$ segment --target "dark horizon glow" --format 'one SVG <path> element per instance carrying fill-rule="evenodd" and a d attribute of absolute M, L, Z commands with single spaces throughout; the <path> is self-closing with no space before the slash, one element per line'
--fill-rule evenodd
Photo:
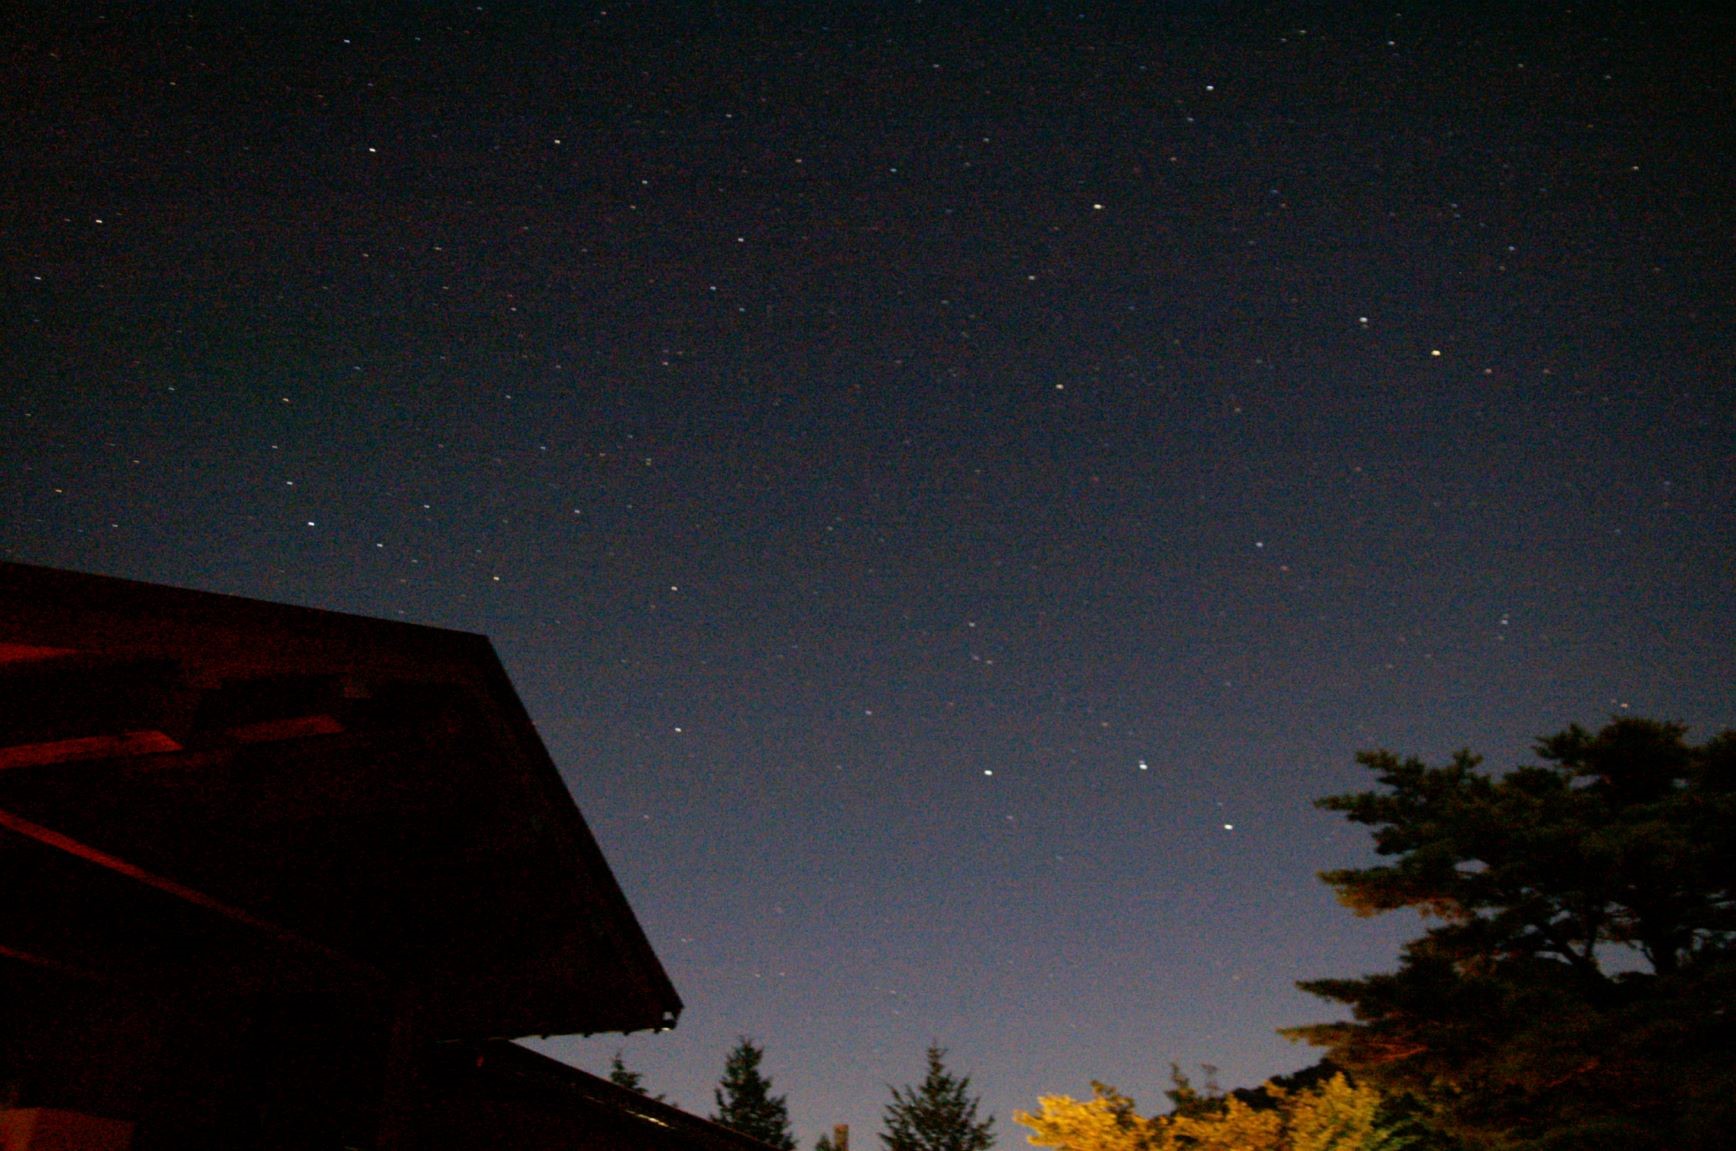
<path fill-rule="evenodd" d="M 279 5 L 60 14 L 6 31 L 4 307 L 0 307 L 0 556 L 489 634 L 687 1006 L 674 1032 L 534 1043 L 600 1074 L 617 1048 L 651 1089 L 702 1115 L 736 1036 L 756 1037 L 806 1148 L 840 1121 L 869 1149 L 891 1086 L 918 1081 L 931 1040 L 983 1095 L 1004 1147 L 1022 1141 L 1011 1111 L 1105 1079 L 1157 1110 L 1172 1061 L 1244 1086 L 1313 1061 L 1273 1029 L 1331 1016 L 1293 981 L 1388 968 L 1415 921 L 1355 920 L 1313 874 L 1369 859 L 1366 836 L 1310 801 L 1367 784 L 1352 755 L 1377 746 L 1438 761 L 1465 745 L 1507 768 L 1542 734 L 1623 713 L 1686 721 L 1696 742 L 1735 722 L 1731 206 L 1729 16 L 1577 5 L 1571 13 L 1286 3 L 987 9 L 918 3 L 518 6 L 422 3 L 347 13 Z"/>

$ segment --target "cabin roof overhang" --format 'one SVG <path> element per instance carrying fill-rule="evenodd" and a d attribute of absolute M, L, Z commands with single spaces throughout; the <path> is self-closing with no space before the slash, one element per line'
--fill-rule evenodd
<path fill-rule="evenodd" d="M 0 874 L 0 962 L 22 963 L 49 977 L 153 986 L 347 988 L 413 998 L 425 1033 L 452 1039 L 653 1029 L 672 1025 L 682 1006 L 490 644 L 478 635 L 56 570 L 0 563 Z"/>

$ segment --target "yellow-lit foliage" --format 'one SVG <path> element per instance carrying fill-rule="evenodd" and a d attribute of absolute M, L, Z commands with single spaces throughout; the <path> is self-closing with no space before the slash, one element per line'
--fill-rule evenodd
<path fill-rule="evenodd" d="M 1032 1129 L 1028 1141 L 1035 1146 L 1052 1148 L 1056 1151 L 1157 1151 L 1162 1145 L 1154 1140 L 1154 1122 L 1134 1114 L 1132 1100 L 1103 1083 L 1093 1083 L 1094 1098 L 1082 1101 L 1066 1096 L 1044 1096 L 1039 1098 L 1040 1112 L 1034 1113 L 1019 1111 L 1014 1113 L 1015 1122 Z"/>
<path fill-rule="evenodd" d="M 1193 1117 L 1180 1116 L 1160 1121 L 1169 1140 L 1164 1146 L 1193 1151 L 1289 1151 L 1290 1146 L 1285 1139 L 1285 1116 L 1277 1109 L 1254 1109 L 1233 1096 L 1226 1098 L 1224 1111 L 1217 1115 Z M 1269 1088 L 1280 1101 L 1280 1108 L 1289 1096 Z"/>
<path fill-rule="evenodd" d="M 1312 1090 L 1292 1095 L 1287 1119 L 1291 1151 L 1376 1151 L 1389 1141 L 1377 1121 L 1382 1095 L 1373 1088 L 1352 1084 L 1340 1073 Z"/>
<path fill-rule="evenodd" d="M 1132 1100 L 1096 1083 L 1094 1099 L 1081 1101 L 1064 1096 L 1042 1096 L 1039 1113 L 1017 1112 L 1014 1120 L 1031 1129 L 1030 1144 L 1062 1151 L 1377 1151 L 1404 1143 L 1378 1124 L 1381 1095 L 1372 1088 L 1353 1085 L 1342 1074 L 1309 1088 L 1289 1092 L 1268 1082 L 1262 1089 L 1258 1107 L 1234 1096 L 1221 1097 L 1221 1106 L 1209 1113 L 1142 1118 L 1134 1113 Z"/>

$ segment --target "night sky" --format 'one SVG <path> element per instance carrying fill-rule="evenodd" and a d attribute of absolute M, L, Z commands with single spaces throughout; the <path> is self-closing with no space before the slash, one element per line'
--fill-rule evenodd
<path fill-rule="evenodd" d="M 1215 1064 L 1229 1087 L 1311 1063 L 1272 1029 L 1333 1016 L 1292 981 L 1390 968 L 1416 920 L 1357 921 L 1313 875 L 1369 859 L 1366 835 L 1309 801 L 1365 785 L 1353 753 L 1378 745 L 1435 759 L 1468 745 L 1506 768 L 1541 734 L 1623 712 L 1686 721 L 1696 741 L 1736 722 L 1736 398 L 1730 382 L 1736 294 L 1735 23 L 1690 7 L 1375 5 L 595 4 L 5 6 L 0 65 L 0 557 L 487 633 L 496 646 L 688 1008 L 673 1033 L 537 1044 L 597 1072 L 619 1047 L 652 1088 L 703 1114 L 734 1038 L 756 1036 L 805 1145 L 840 1121 L 868 1148 L 890 1085 L 917 1080 L 930 1040 L 979 1088 L 1007 1147 L 1022 1143 L 1010 1111 L 1105 1078 L 1157 1110 L 1170 1062 Z"/>

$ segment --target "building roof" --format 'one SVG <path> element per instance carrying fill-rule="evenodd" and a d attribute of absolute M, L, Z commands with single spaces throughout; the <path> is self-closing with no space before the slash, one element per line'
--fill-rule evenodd
<path fill-rule="evenodd" d="M 477 635 L 29 566 L 0 563 L 0 874 L 29 877 L 0 890 L 0 954 L 66 977 L 140 984 L 328 986 L 372 983 L 414 998 L 424 1034 L 453 1039 L 638 1030 L 672 1025 L 682 1006 L 488 641 Z"/>
<path fill-rule="evenodd" d="M 488 1040 L 480 1043 L 443 1045 L 428 1069 L 435 1119 L 432 1147 L 509 1146 L 526 1151 L 542 1148 L 629 1148 L 633 1151 L 774 1151 L 761 1141 L 513 1043 Z"/>

